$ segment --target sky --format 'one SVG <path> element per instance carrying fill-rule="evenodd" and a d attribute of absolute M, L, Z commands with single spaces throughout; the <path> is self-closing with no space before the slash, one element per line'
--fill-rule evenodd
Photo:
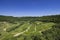
<path fill-rule="evenodd" d="M 60 0 L 0 0 L 0 15 L 13 16 L 39 16 L 52 15 L 60 14 Z"/>

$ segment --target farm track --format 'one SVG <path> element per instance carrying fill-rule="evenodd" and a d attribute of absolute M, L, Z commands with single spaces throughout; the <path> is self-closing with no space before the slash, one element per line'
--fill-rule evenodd
<path fill-rule="evenodd" d="M 28 32 L 28 30 L 29 30 L 31 26 L 29 26 L 25 31 L 15 34 L 14 37 L 16 37 L 20 35 L 26 33 L 24 32 Z"/>
<path fill-rule="evenodd" d="M 40 34 L 41 32 L 51 29 L 53 25 L 56 25 L 53 23 L 52 24 L 50 23 L 47 24 L 48 26 L 46 26 L 46 24 L 44 24 L 45 25 L 45 27 L 48 27 L 48 28 L 46 28 L 39 31 Z M 51 24 L 51 25 L 50 24 Z M 49 27 L 48 26 L 49 26 Z"/>
<path fill-rule="evenodd" d="M 35 33 L 36 31 L 36 25 L 35 27 Z"/>
<path fill-rule="evenodd" d="M 16 37 L 22 34 L 24 34 L 25 32 L 28 32 L 28 30 L 30 30 L 31 27 L 33 27 L 31 25 L 25 31 L 15 34 L 14 37 Z M 34 31 L 33 32 L 36 32 L 37 31 L 37 28 L 36 28 L 37 26 L 35 25 Z M 43 30 L 38 31 L 40 34 L 42 31 L 48 30 L 48 29 L 43 29 Z M 48 24 L 48 25 L 50 25 Z M 22 27 L 24 26 L 24 25 Z M 50 29 L 50 28 L 49 28 Z"/>

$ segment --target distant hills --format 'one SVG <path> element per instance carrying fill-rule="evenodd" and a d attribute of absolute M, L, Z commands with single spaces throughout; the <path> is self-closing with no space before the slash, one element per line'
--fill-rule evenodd
<path fill-rule="evenodd" d="M 11 22 L 18 21 L 27 21 L 31 20 L 29 21 L 33 20 L 37 20 L 45 22 L 56 22 L 56 23 L 60 22 L 60 15 L 54 15 L 48 16 L 36 17 L 19 17 L 7 16 L 0 15 L 0 21 L 7 21 Z"/>

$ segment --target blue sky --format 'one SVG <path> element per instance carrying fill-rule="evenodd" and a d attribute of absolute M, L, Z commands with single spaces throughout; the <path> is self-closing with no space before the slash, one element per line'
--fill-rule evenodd
<path fill-rule="evenodd" d="M 0 15 L 14 16 L 39 16 L 52 15 L 60 14 L 60 0 L 0 0 Z"/>

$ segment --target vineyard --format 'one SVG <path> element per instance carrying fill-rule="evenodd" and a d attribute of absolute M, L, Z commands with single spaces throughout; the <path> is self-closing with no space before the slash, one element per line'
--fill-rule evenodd
<path fill-rule="evenodd" d="M 52 19 L 52 16 L 51 17 L 50 20 L 48 18 L 49 18 L 49 16 L 48 17 L 27 17 L 27 18 L 26 17 L 22 17 L 22 18 L 15 18 L 13 17 L 11 18 L 7 16 L 6 18 L 5 16 L 0 16 L 0 18 L 1 20 L 0 20 L 0 40 L 60 40 L 60 23 L 59 23 L 60 21 L 59 22 L 56 22 L 57 21 L 57 19 L 55 19 L 56 17 L 55 18 L 53 17 L 53 19 Z M 3 19 L 5 17 L 5 19 Z M 14 18 L 14 19 L 13 18 Z M 25 18 L 26 18 L 26 19 Z M 15 19 L 16 19 L 16 20 Z M 39 20 L 38 19 L 39 19 Z M 41 19 L 41 20 L 40 19 Z M 52 20 L 51 19 L 52 19 Z M 19 21 L 20 20 L 20 21 Z M 54 20 L 54 21 L 53 21 Z"/>

